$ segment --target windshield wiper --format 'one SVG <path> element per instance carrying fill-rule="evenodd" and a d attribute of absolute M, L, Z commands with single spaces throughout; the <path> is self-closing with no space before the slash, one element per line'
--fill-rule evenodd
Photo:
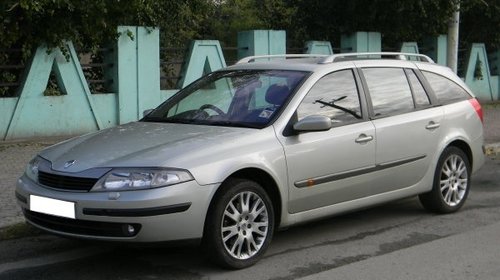
<path fill-rule="evenodd" d="M 223 126 L 235 127 L 252 128 L 261 128 L 261 125 L 259 125 L 248 123 L 243 123 L 227 121 L 214 121 L 204 120 L 190 119 L 170 118 L 164 119 L 166 118 L 154 117 L 145 117 L 140 121 L 151 122 L 173 123 L 188 124 L 204 125 Z"/>
<path fill-rule="evenodd" d="M 176 123 L 189 124 L 198 123 L 199 121 L 200 120 L 190 119 L 185 119 L 171 118 L 153 117 L 146 117 L 142 119 L 141 120 L 141 121 L 150 122 L 172 123 Z"/>
<path fill-rule="evenodd" d="M 224 126 L 236 127 L 249 128 L 262 128 L 260 127 L 262 126 L 249 123 L 243 123 L 227 121 L 210 121 L 206 123 L 207 125 Z"/>
<path fill-rule="evenodd" d="M 168 118 L 164 120 L 164 122 L 171 123 L 191 124 L 201 124 L 200 120 L 194 119 L 190 119 L 172 118 Z"/>
<path fill-rule="evenodd" d="M 316 101 L 312 103 L 319 103 L 323 105 L 325 105 L 321 107 L 327 106 L 335 108 L 352 115 L 353 116 L 357 119 L 361 119 L 362 117 L 354 111 L 351 110 L 333 103 L 344 99 L 348 96 L 343 96 L 339 98 L 338 99 L 334 99 L 330 102 L 326 102 L 321 100 L 323 99 L 314 100 Z"/>
<path fill-rule="evenodd" d="M 139 121 L 150 122 L 165 122 L 165 119 L 160 117 L 153 117 L 147 116 L 143 118 Z"/>

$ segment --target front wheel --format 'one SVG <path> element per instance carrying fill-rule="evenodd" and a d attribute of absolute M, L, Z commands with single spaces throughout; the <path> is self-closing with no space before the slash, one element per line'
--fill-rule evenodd
<path fill-rule="evenodd" d="M 471 169 L 468 158 L 462 150 L 456 147 L 450 146 L 445 149 L 440 157 L 436 168 L 433 185 L 433 189 L 429 193 L 421 194 L 419 198 L 424 208 L 437 213 L 451 213 L 460 209 L 464 204 L 469 192 L 471 177 L 470 179 Z"/>
<path fill-rule="evenodd" d="M 266 250 L 272 238 L 274 227 L 274 211 L 270 198 L 262 187 L 255 182 L 241 179 L 230 179 L 224 183 L 220 192 L 214 199 L 214 204 L 208 213 L 204 241 L 205 248 L 212 260 L 223 266 L 234 269 L 238 269 L 250 266 L 257 262 L 262 256 Z"/>

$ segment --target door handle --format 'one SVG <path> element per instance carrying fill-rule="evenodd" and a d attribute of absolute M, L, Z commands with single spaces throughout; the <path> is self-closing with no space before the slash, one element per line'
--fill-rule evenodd
<path fill-rule="evenodd" d="M 430 121 L 426 127 L 426 129 L 431 130 L 432 130 L 436 129 L 440 127 L 440 123 L 437 123 L 433 121 Z"/>
<path fill-rule="evenodd" d="M 361 136 L 360 134 L 356 140 L 355 138 L 355 142 L 360 144 L 364 144 L 365 143 L 373 140 L 373 136 L 368 136 L 365 134 L 361 134 Z"/>

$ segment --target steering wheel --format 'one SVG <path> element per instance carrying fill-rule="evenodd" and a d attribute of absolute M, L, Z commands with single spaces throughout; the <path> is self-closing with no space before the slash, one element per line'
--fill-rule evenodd
<path fill-rule="evenodd" d="M 226 113 L 216 106 L 211 104 L 203 104 L 198 110 L 202 111 L 208 109 L 210 109 L 214 111 L 219 115 L 222 116 L 226 115 Z"/>

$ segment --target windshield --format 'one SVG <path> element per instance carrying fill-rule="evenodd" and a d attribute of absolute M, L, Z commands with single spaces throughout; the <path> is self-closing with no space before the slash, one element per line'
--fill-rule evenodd
<path fill-rule="evenodd" d="M 267 126 L 278 114 L 296 88 L 308 73 L 297 71 L 271 70 L 236 70 L 234 71 L 221 71 L 212 73 L 204 77 L 177 93 L 145 117 L 142 121 L 215 125 L 261 128 Z"/>

